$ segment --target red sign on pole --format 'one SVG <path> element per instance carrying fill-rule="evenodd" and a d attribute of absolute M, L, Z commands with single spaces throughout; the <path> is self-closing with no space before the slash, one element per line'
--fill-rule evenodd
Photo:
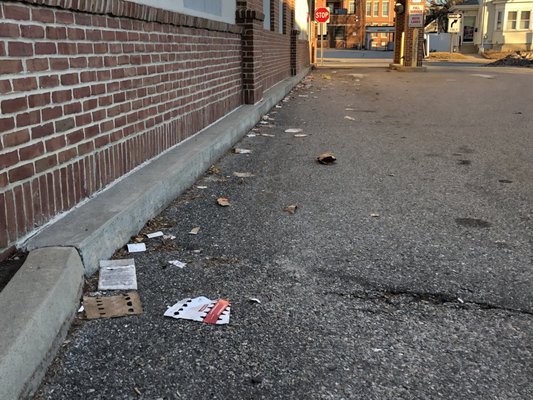
<path fill-rule="evenodd" d="M 329 22 L 330 17 L 330 13 L 328 8 L 322 7 L 315 9 L 315 15 L 314 13 L 315 20 L 316 22 L 323 23 Z"/>

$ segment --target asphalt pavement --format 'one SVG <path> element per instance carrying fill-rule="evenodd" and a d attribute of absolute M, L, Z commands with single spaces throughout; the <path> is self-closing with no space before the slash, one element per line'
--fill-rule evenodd
<path fill-rule="evenodd" d="M 533 71 L 525 69 L 438 65 L 423 73 L 403 73 L 382 68 L 316 69 L 236 147 L 252 150 L 251 154 L 227 154 L 140 233 L 160 230 L 177 237 L 173 240 L 145 239 L 148 252 L 134 254 L 143 315 L 124 318 L 76 321 L 35 399 L 528 399 L 533 398 L 533 139 Z M 230 324 L 218 326 L 162 317 L 166 309 L 180 299 L 199 296 L 228 299 L 231 303 Z M 332 151 L 338 160 L 332 165 L 320 165 L 315 158 L 324 151 Z M 188 263 L 182 270 L 169 264 L 169 259 Z M 302 128 L 303 138 L 284 131 L 290 128 Z M 230 207 L 218 206 L 218 197 L 229 198 Z M 294 214 L 283 211 L 289 204 L 298 206 Z M 236 177 L 234 172 L 251 173 L 252 177 Z M 201 228 L 197 235 L 188 234 L 194 226 Z M 115 257 L 127 258 L 123 249 Z"/>

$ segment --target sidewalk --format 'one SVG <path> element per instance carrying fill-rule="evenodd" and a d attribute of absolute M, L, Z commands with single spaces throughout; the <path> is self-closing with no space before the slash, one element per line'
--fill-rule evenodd
<path fill-rule="evenodd" d="M 533 278 L 530 242 L 533 233 L 530 219 L 533 190 L 531 120 L 526 110 L 533 83 L 526 72 L 483 68 L 437 68 L 426 73 L 405 74 L 363 67 L 350 70 L 316 69 L 280 107 L 271 109 L 268 118 L 237 145 L 253 152 L 249 154 L 228 153 L 141 231 L 160 230 L 177 237 L 172 242 L 146 238 L 147 252 L 134 254 L 140 295 L 144 311 L 141 316 L 78 322 L 46 377 L 36 399 L 215 399 L 262 398 L 269 399 L 530 398 L 533 394 L 530 372 L 533 360 L 528 347 L 533 341 Z M 162 317 L 167 307 L 184 298 L 201 296 L 231 300 L 230 325 L 216 326 Z M 320 165 L 315 157 L 328 150 L 336 154 L 336 164 Z M 514 98 L 502 104 L 497 94 L 506 89 Z M 169 259 L 188 263 L 183 270 L 168 264 Z M 227 197 L 231 205 L 223 208 L 216 204 L 219 197 Z M 305 137 L 285 132 L 287 128 L 301 128 Z M 288 205 L 298 205 L 294 215 L 283 211 Z M 253 177 L 239 178 L 233 173 L 252 173 Z M 201 228 L 197 235 L 188 234 L 194 226 Z M 123 250 L 115 255 L 129 257 Z"/>

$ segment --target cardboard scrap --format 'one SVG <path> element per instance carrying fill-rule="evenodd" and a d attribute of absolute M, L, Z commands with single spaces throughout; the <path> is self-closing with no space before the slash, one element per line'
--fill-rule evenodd
<path fill-rule="evenodd" d="M 186 319 L 211 324 L 221 325 L 222 324 L 228 324 L 230 317 L 230 303 L 225 299 L 211 300 L 202 296 L 193 299 L 187 298 L 179 301 L 179 302 L 168 308 L 164 315 L 165 316 L 177 319 Z"/>
<path fill-rule="evenodd" d="M 100 260 L 100 270 L 98 286 L 98 290 L 102 291 L 109 290 L 137 290 L 137 285 L 135 264 L 133 259 L 123 259 L 119 260 Z"/>
<path fill-rule="evenodd" d="M 217 199 L 217 202 L 220 206 L 225 207 L 230 206 L 230 203 L 228 198 L 224 197 L 221 197 Z"/>
<path fill-rule="evenodd" d="M 335 162 L 336 160 L 336 158 L 332 152 L 328 151 L 319 155 L 317 159 L 319 163 L 324 164 L 331 164 Z"/>
<path fill-rule="evenodd" d="M 131 244 L 127 244 L 128 252 L 131 253 L 138 252 L 142 252 L 146 251 L 146 247 L 145 243 L 129 243 Z"/>
<path fill-rule="evenodd" d="M 142 314 L 143 311 L 139 296 L 137 292 L 128 292 L 128 293 L 112 296 L 105 297 L 101 296 L 91 297 L 83 296 L 83 305 L 85 309 L 85 315 L 87 319 L 95 319 L 120 317 L 128 315 L 137 315 Z"/>

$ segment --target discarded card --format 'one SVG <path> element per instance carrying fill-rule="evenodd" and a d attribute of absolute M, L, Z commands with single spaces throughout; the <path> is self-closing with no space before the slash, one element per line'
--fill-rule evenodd
<path fill-rule="evenodd" d="M 111 318 L 129 315 L 137 315 L 142 314 L 143 311 L 139 296 L 137 292 L 129 292 L 127 293 L 115 296 L 104 297 L 100 296 L 94 297 L 83 297 L 83 306 L 85 309 L 85 315 L 87 319 Z"/>
<path fill-rule="evenodd" d="M 285 130 L 285 133 L 299 133 L 303 132 L 303 129 L 299 128 L 290 128 Z"/>
<path fill-rule="evenodd" d="M 239 148 L 234 148 L 233 151 L 236 154 L 248 154 L 252 153 L 252 150 Z"/>
<path fill-rule="evenodd" d="M 149 238 L 154 238 L 164 236 L 164 233 L 160 231 L 156 232 L 147 234 L 145 235 Z"/>
<path fill-rule="evenodd" d="M 172 260 L 168 262 L 170 263 L 169 264 L 173 265 L 179 268 L 184 268 L 187 264 L 182 262 L 178 260 Z"/>
<path fill-rule="evenodd" d="M 205 297 L 198 297 L 193 299 L 189 298 L 180 301 L 167 309 L 163 316 L 165 316 L 177 319 L 186 319 L 211 324 L 228 324 L 230 317 L 230 303 L 226 300 L 221 299 L 213 301 Z"/>
<path fill-rule="evenodd" d="M 138 252 L 142 252 L 146 251 L 146 247 L 145 243 L 129 243 L 131 244 L 127 244 L 128 252 L 131 253 Z"/>
<path fill-rule="evenodd" d="M 100 260 L 100 270 L 98 286 L 98 290 L 102 291 L 109 290 L 137 290 L 137 285 L 135 264 L 133 259 L 124 259 L 120 260 Z"/>

